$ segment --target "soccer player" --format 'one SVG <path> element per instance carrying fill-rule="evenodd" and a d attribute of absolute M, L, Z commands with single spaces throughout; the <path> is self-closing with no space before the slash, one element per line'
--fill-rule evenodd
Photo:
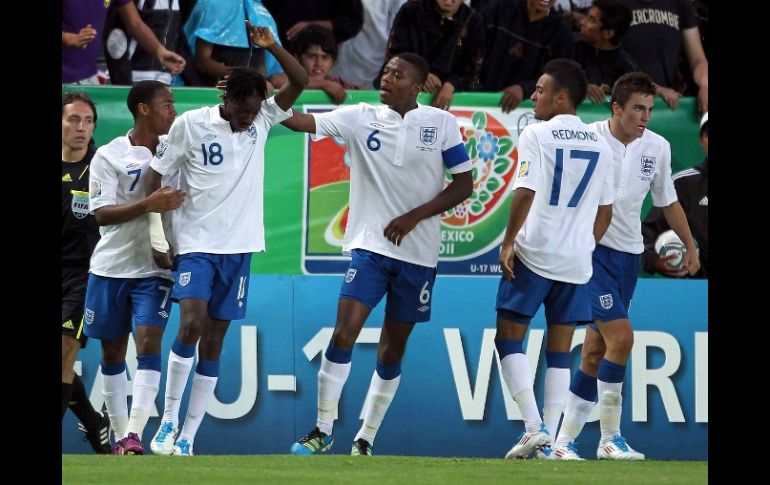
<path fill-rule="evenodd" d="M 83 307 L 88 274 L 89 259 L 99 237 L 98 227 L 88 209 L 88 189 L 89 167 L 95 151 L 91 143 L 97 117 L 96 109 L 91 99 L 82 92 L 69 92 L 62 97 L 62 343 L 62 420 L 68 406 L 76 414 L 95 453 L 106 454 L 112 451 L 109 440 L 109 416 L 95 410 L 89 400 L 82 382 L 73 367 L 79 349 L 87 345 L 87 338 L 83 333 Z"/>
<path fill-rule="evenodd" d="M 648 75 L 640 72 L 633 72 L 621 76 L 614 85 L 611 97 L 612 118 L 593 123 L 589 126 L 606 138 L 612 148 L 616 195 L 613 216 L 610 226 L 593 253 L 593 275 L 589 283 L 594 324 L 587 327 L 580 367 L 573 380 L 567 399 L 563 423 L 553 448 L 552 458 L 567 460 L 580 460 L 574 442 L 581 431 L 599 395 L 601 440 L 597 452 L 597 459 L 644 460 L 644 455 L 630 447 L 620 433 L 622 401 L 621 393 L 626 365 L 633 343 L 633 332 L 628 314 L 638 275 L 643 244 L 640 215 L 645 195 L 651 191 L 653 204 L 661 208 L 667 221 L 688 248 L 682 266 L 691 273 L 697 272 L 700 266 L 694 241 L 682 208 L 677 199 L 671 175 L 671 156 L 669 142 L 647 128 L 654 105 L 656 86 Z"/>
<path fill-rule="evenodd" d="M 292 130 L 345 139 L 351 158 L 350 214 L 343 244 L 343 253 L 353 255 L 340 292 L 334 333 L 323 357 L 318 375 L 318 405 L 316 426 L 290 448 L 293 454 L 305 455 L 327 451 L 333 444 L 333 424 L 342 390 L 350 371 L 353 346 L 371 310 L 387 294 L 384 322 L 377 353 L 377 361 L 365 402 L 363 424 L 353 440 L 351 455 L 371 455 L 374 439 L 401 381 L 401 362 L 409 336 L 416 323 L 430 320 L 432 295 L 440 243 L 440 214 L 469 197 L 472 190 L 471 166 L 456 119 L 446 111 L 416 103 L 416 99 L 428 76 L 429 66 L 423 58 L 413 53 L 401 53 L 387 61 L 381 78 L 380 99 L 384 106 L 373 106 L 363 103 L 320 114 L 297 114 L 283 123 Z M 452 182 L 444 189 L 445 170 L 451 172 Z"/>
<path fill-rule="evenodd" d="M 517 443 L 506 454 L 505 458 L 524 458 L 551 443 L 550 429 L 556 429 L 569 386 L 569 353 L 575 324 L 591 320 L 588 282 L 592 274 L 591 253 L 611 221 L 614 195 L 612 184 L 612 152 L 604 137 L 576 116 L 576 109 L 587 95 L 587 81 L 579 63 L 566 59 L 555 59 L 546 64 L 531 96 L 535 118 L 545 122 L 527 126 L 519 138 L 520 170 L 515 184 L 509 219 L 499 257 L 503 272 L 497 295 L 497 330 L 495 342 L 507 387 L 523 416 L 525 428 Z M 548 338 L 546 352 L 547 367 L 544 398 L 544 424 L 539 412 L 533 391 L 532 376 L 522 345 L 529 323 L 541 305 L 544 304 Z"/>
<path fill-rule="evenodd" d="M 167 133 L 175 117 L 174 98 L 168 86 L 158 81 L 147 80 L 136 83 L 127 94 L 127 105 L 134 119 L 134 129 L 97 150 L 92 162 L 90 178 L 89 206 L 100 228 L 101 238 L 93 253 L 85 301 L 85 335 L 101 340 L 102 352 L 101 368 L 105 401 L 116 439 L 114 454 L 143 454 L 141 437 L 159 387 L 161 341 L 171 308 L 169 293 L 171 289 L 170 258 L 168 253 L 152 256 L 149 237 L 150 213 L 167 211 L 180 207 L 185 193 L 166 186 L 147 195 L 143 182 L 161 136 Z M 128 339 L 133 320 L 138 366 L 133 382 L 133 396 L 130 418 L 127 409 L 127 382 L 125 361 Z"/>
<path fill-rule="evenodd" d="M 151 165 L 151 188 L 159 187 L 161 176 L 179 169 L 180 185 L 191 197 L 173 215 L 174 234 L 178 248 L 172 296 L 178 301 L 181 309 L 180 327 L 169 356 L 164 411 L 160 426 L 151 443 L 151 449 L 155 454 L 192 456 L 194 439 L 216 385 L 223 340 L 231 320 L 245 318 L 252 252 L 264 252 L 263 205 L 264 146 L 270 127 L 292 115 L 288 111 L 308 82 L 308 76 L 297 61 L 275 41 L 267 27 L 252 27 L 249 23 L 251 42 L 275 55 L 290 79 L 275 96 L 267 98 L 265 79 L 252 68 L 234 68 L 230 73 L 223 96 L 225 104 L 187 111 L 174 122 L 166 142 L 159 149 Z M 179 408 L 198 342 L 199 355 L 184 426 L 179 433 Z"/>

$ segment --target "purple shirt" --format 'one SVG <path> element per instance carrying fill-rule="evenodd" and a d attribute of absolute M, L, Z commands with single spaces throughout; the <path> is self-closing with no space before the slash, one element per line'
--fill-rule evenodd
<path fill-rule="evenodd" d="M 95 39 L 89 43 L 85 49 L 70 48 L 62 45 L 62 83 L 72 83 L 92 76 L 97 73 L 96 62 L 103 36 L 102 31 L 106 16 L 107 7 L 111 4 L 123 6 L 132 0 L 62 0 L 62 32 L 77 33 L 89 23 L 98 32 Z"/>

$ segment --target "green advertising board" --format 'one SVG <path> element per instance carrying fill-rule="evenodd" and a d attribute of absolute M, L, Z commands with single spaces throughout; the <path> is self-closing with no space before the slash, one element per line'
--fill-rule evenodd
<path fill-rule="evenodd" d="M 264 215 L 267 252 L 253 255 L 252 272 L 270 274 L 343 273 L 348 263 L 340 254 L 342 237 L 347 219 L 347 199 L 349 183 L 349 171 L 345 162 L 345 148 L 342 140 L 329 139 L 311 140 L 309 135 L 293 132 L 280 125 L 271 130 L 266 146 L 265 160 Z M 518 168 L 517 152 L 518 136 L 527 124 L 534 122 L 529 100 L 510 113 L 503 115 L 498 106 L 500 95 L 496 93 L 460 93 L 455 96 L 451 111 L 458 119 L 466 147 L 473 161 L 474 193 L 464 204 L 442 214 L 442 241 L 439 268 L 439 274 L 498 276 L 497 251 L 507 221 L 511 186 Z M 700 162 L 704 156 L 698 141 L 699 119 L 693 98 L 682 98 L 678 110 L 671 110 L 658 98 L 649 128 L 665 137 L 671 143 L 673 172 L 679 171 Z M 94 137 L 98 146 L 124 134 L 132 127 L 132 119 L 125 103 L 128 87 L 103 87 L 80 88 L 93 98 L 98 110 L 98 122 Z M 220 102 L 219 91 L 212 89 L 174 88 L 177 113 Z M 336 108 L 324 92 L 312 90 L 304 92 L 293 108 L 305 112 L 322 112 Z M 607 118 L 610 113 L 608 104 L 583 103 L 577 113 L 588 123 Z M 378 104 L 378 93 L 371 91 L 348 91 L 346 105 L 362 102 Z M 431 95 L 421 95 L 418 101 L 428 103 Z M 649 207 L 649 199 L 645 204 L 644 214 Z M 65 85 L 63 91 L 76 88 Z"/>

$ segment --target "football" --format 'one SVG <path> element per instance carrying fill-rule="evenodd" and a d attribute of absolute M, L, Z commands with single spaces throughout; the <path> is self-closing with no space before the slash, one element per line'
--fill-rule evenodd
<path fill-rule="evenodd" d="M 672 254 L 676 256 L 667 261 L 669 265 L 674 268 L 680 268 L 683 261 L 683 256 L 686 252 L 686 248 L 676 233 L 671 229 L 660 234 L 656 240 L 654 247 L 657 253 L 662 257 L 672 255 Z"/>

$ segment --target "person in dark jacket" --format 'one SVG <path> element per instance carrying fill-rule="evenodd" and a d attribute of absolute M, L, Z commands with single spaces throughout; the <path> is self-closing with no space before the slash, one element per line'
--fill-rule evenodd
<path fill-rule="evenodd" d="M 702 163 L 673 175 L 674 184 L 678 198 L 686 215 L 693 235 L 698 245 L 701 268 L 698 272 L 691 276 L 681 270 L 670 267 L 666 262 L 675 255 L 662 257 L 655 252 L 654 244 L 659 234 L 667 231 L 669 227 L 659 210 L 652 209 L 643 222 L 642 229 L 645 248 L 643 255 L 643 269 L 649 273 L 657 273 L 670 277 L 687 277 L 703 279 L 708 279 L 708 112 L 701 118 L 700 141 L 706 157 Z"/>
<path fill-rule="evenodd" d="M 605 101 L 605 96 L 610 95 L 612 87 L 617 79 L 625 73 L 637 70 L 635 62 L 631 57 L 621 46 L 621 41 L 628 30 L 631 22 L 631 10 L 618 0 L 595 0 L 581 23 L 580 38 L 576 47 L 575 59 L 584 68 L 588 82 L 588 92 L 587 96 L 593 103 L 601 103 Z"/>
<path fill-rule="evenodd" d="M 405 3 L 396 15 L 389 38 L 385 58 L 389 59 L 403 52 L 414 52 L 426 59 L 430 66 L 430 73 L 424 87 L 424 91 L 435 94 L 432 105 L 445 110 L 451 105 L 453 94 L 458 91 L 469 91 L 478 89 L 479 74 L 484 54 L 484 41 L 483 20 L 479 13 L 459 0 L 418 0 Z M 378 88 L 383 66 L 373 85 Z"/>
<path fill-rule="evenodd" d="M 544 65 L 551 59 L 560 58 L 573 59 L 575 45 L 571 31 L 563 16 L 553 9 L 555 0 L 494 0 L 480 12 L 484 20 L 485 36 L 485 61 L 482 65 L 480 77 L 480 91 L 499 91 L 503 93 L 500 105 L 505 113 L 515 109 L 522 100 L 530 98 L 535 88 L 536 81 L 542 73 Z"/>

